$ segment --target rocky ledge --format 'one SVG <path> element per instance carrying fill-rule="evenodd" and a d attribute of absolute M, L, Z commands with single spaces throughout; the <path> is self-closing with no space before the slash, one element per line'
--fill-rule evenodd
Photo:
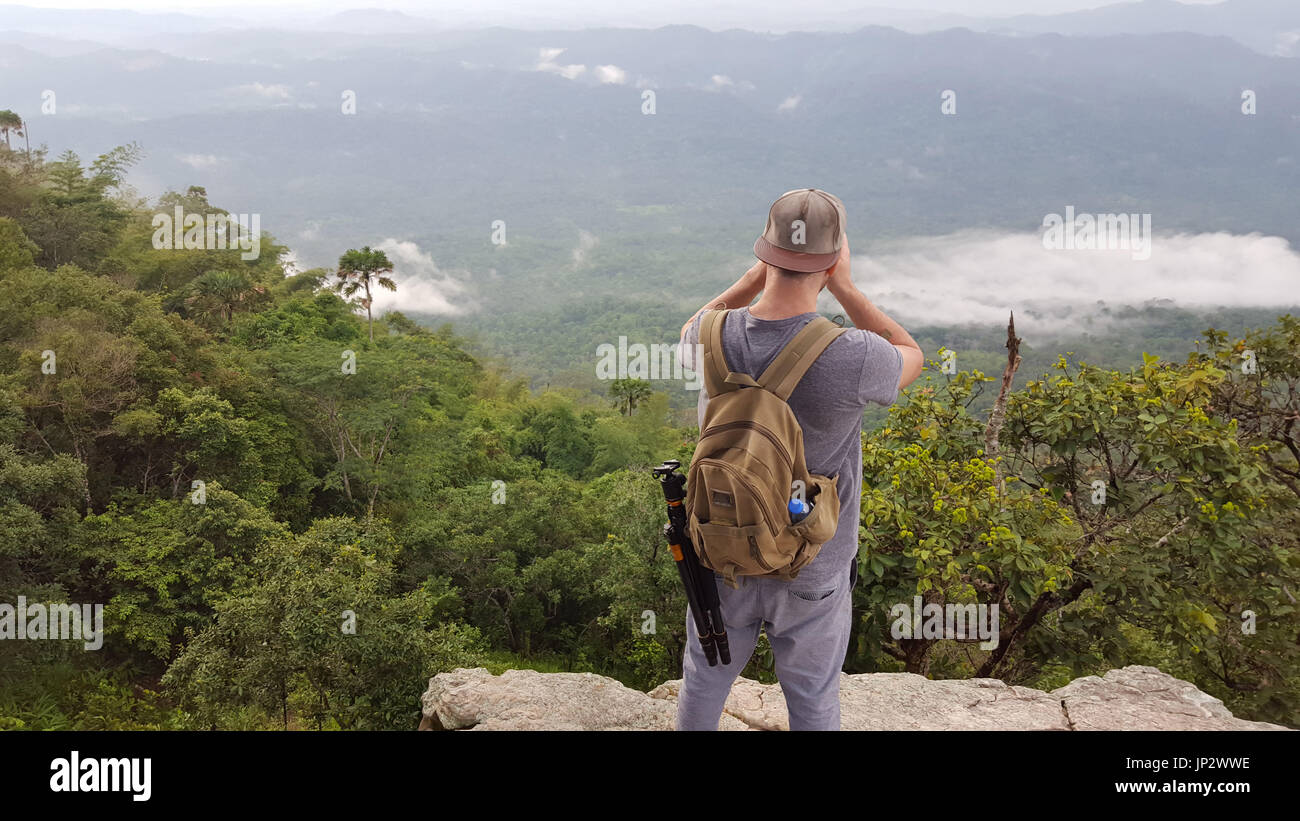
<path fill-rule="evenodd" d="M 1009 685 L 995 679 L 933 680 L 907 673 L 841 675 L 842 729 L 853 730 L 1286 730 L 1280 725 L 1238 719 L 1218 700 L 1192 685 L 1149 666 L 1129 666 L 1098 676 L 1081 677 L 1051 692 Z M 509 670 L 497 676 L 482 668 L 462 669 L 434 676 L 422 698 L 423 716 L 420 729 L 529 730 L 672 730 L 680 679 L 667 682 L 646 693 L 631 689 L 616 680 L 589 673 L 544 673 L 528 670 Z M 724 730 L 788 730 L 781 685 L 767 685 L 740 677 L 733 686 L 718 728 Z"/>

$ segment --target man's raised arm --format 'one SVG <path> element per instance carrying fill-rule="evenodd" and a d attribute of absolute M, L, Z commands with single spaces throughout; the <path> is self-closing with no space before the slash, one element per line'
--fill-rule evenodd
<path fill-rule="evenodd" d="M 684 339 L 687 329 L 699 314 L 708 309 L 721 307 L 736 308 L 748 306 L 763 289 L 766 278 L 766 263 L 759 261 L 726 290 L 697 310 L 684 324 L 678 339 Z"/>
<path fill-rule="evenodd" d="M 913 382 L 921 373 L 924 363 L 924 355 L 920 347 L 905 329 L 876 306 L 856 287 L 851 278 L 851 265 L 848 239 L 844 237 L 841 246 L 840 257 L 831 270 L 831 275 L 826 288 L 838 301 L 856 328 L 872 331 L 879 335 L 899 349 L 902 360 L 902 372 L 899 385 L 900 390 Z"/>

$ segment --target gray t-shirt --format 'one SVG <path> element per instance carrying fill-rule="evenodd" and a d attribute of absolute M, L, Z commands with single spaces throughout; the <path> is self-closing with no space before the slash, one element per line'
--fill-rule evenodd
<path fill-rule="evenodd" d="M 810 367 L 787 401 L 802 428 L 807 468 L 813 473 L 839 477 L 840 515 L 836 534 L 798 575 L 801 581 L 834 583 L 857 556 L 862 476 L 861 428 L 863 412 L 870 401 L 887 407 L 897 399 L 903 361 L 898 349 L 873 331 L 850 329 L 832 342 Z M 730 370 L 757 378 L 775 358 L 778 352 L 809 322 L 818 316 L 815 311 L 777 320 L 758 319 L 745 308 L 730 312 L 723 328 L 723 352 Z M 700 316 L 690 324 L 682 340 L 687 345 L 698 344 Z M 708 397 L 701 387 L 698 405 L 699 420 L 703 423 Z"/>

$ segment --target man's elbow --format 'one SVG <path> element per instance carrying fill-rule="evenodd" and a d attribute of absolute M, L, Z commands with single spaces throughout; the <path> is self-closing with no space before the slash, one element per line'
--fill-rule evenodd
<path fill-rule="evenodd" d="M 906 387 L 919 378 L 924 366 L 924 352 L 918 347 L 903 346 L 899 345 L 898 349 L 902 358 L 902 371 L 899 384 L 900 390 Z"/>

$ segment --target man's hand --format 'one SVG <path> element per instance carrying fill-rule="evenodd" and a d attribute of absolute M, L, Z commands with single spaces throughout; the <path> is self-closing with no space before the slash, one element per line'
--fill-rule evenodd
<path fill-rule="evenodd" d="M 901 326 L 873 304 L 852 282 L 850 250 L 847 235 L 843 235 L 841 245 L 840 256 L 830 270 L 831 274 L 826 287 L 840 304 L 856 328 L 874 332 L 898 348 L 903 363 L 899 385 L 900 389 L 912 383 L 923 370 L 924 356 L 919 346 Z"/>
<path fill-rule="evenodd" d="M 827 289 L 843 306 L 844 298 L 858 290 L 852 281 L 851 272 L 851 258 L 849 244 L 846 233 L 842 237 L 839 257 L 830 269 L 830 276 L 827 282 Z"/>

